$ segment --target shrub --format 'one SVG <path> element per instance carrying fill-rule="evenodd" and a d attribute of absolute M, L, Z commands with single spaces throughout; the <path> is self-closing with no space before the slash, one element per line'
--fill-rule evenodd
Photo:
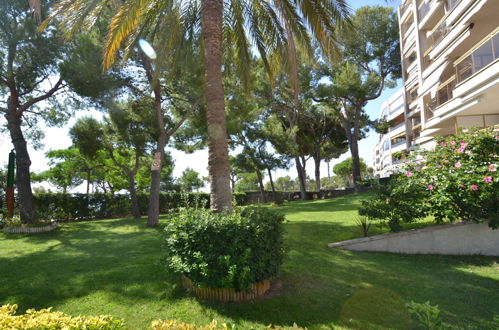
<path fill-rule="evenodd" d="M 283 239 L 283 225 L 284 217 L 264 208 L 254 208 L 238 209 L 230 213 L 214 214 L 208 210 L 191 208 L 183 208 L 176 214 L 170 216 L 165 227 L 166 239 L 166 262 L 168 267 L 190 278 L 196 286 L 212 288 L 234 288 L 238 290 L 247 290 L 251 284 L 270 278 L 276 274 L 284 256 Z"/>
<path fill-rule="evenodd" d="M 409 184 L 404 177 L 397 174 L 392 176 L 390 181 L 382 185 L 375 186 L 374 191 L 374 196 L 372 199 L 363 201 L 359 210 L 359 215 L 368 217 L 370 219 L 382 220 L 386 221 L 391 231 L 396 232 L 401 230 L 402 223 L 409 223 L 428 216 L 428 209 L 423 202 L 426 196 L 425 190 L 417 185 Z"/>
<path fill-rule="evenodd" d="M 411 301 L 410 303 L 406 304 L 406 306 L 410 312 L 424 329 L 442 329 L 442 321 L 440 315 L 440 310 L 438 305 L 432 306 L 428 300 L 426 303 L 418 303 Z"/>
<path fill-rule="evenodd" d="M 437 144 L 434 150 L 423 150 L 416 153 L 415 159 L 407 164 L 406 171 L 407 181 L 424 188 L 427 192 L 426 202 L 437 222 L 464 220 L 480 221 L 488 220 L 490 227 L 495 228 L 499 227 L 499 182 L 497 172 L 499 161 L 499 128 L 490 127 L 486 129 L 466 129 L 461 131 L 455 136 L 450 136 L 446 138 L 436 137 Z"/>
<path fill-rule="evenodd" d="M 33 309 L 28 309 L 25 314 L 15 315 L 17 310 L 18 305 L 4 305 L 0 307 L 0 329 L 45 329 L 49 330 L 54 329 L 100 329 L 104 330 L 111 329 L 119 329 L 124 328 L 124 321 L 107 315 L 95 316 L 82 316 L 74 317 L 61 312 L 52 312 L 51 308 L 43 309 L 37 311 Z"/>
<path fill-rule="evenodd" d="M 220 325 L 214 319 L 210 324 L 203 326 L 198 326 L 190 324 L 179 322 L 175 320 L 156 320 L 152 322 L 151 328 L 154 330 L 223 330 L 234 329 L 232 330 L 243 329 L 235 324 L 228 323 L 230 324 L 224 323 Z M 282 329 L 299 330 L 304 330 L 295 324 L 291 327 L 283 328 L 284 327 L 270 325 L 264 328 L 269 329 L 274 329 L 278 330 Z"/>
<path fill-rule="evenodd" d="M 497 169 L 499 161 L 499 128 L 492 127 L 485 129 L 466 129 L 459 132 L 456 136 L 442 137 L 436 137 L 436 147 L 432 150 L 420 150 L 410 157 L 406 163 L 402 172 L 394 174 L 389 182 L 384 186 L 378 187 L 375 199 L 364 201 L 359 213 L 374 219 L 386 219 L 393 231 L 399 230 L 401 222 L 411 222 L 427 215 L 432 215 L 438 223 L 457 220 L 488 221 L 491 228 L 499 228 L 499 179 L 497 173 Z"/>

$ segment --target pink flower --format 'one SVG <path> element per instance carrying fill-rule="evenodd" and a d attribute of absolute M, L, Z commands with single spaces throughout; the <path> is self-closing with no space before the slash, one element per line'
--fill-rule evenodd
<path fill-rule="evenodd" d="M 440 146 L 442 147 L 446 147 L 447 146 L 446 142 L 440 142 Z"/>
<path fill-rule="evenodd" d="M 490 176 L 486 176 L 488 177 L 484 177 L 483 180 L 488 183 L 492 183 L 493 182 L 493 178 Z"/>
<path fill-rule="evenodd" d="M 493 164 L 488 166 L 489 171 L 496 171 L 495 165 Z"/>
<path fill-rule="evenodd" d="M 465 151 L 465 152 L 467 155 L 471 155 L 473 153 L 469 150 Z"/>
<path fill-rule="evenodd" d="M 429 190 L 433 190 L 434 188 L 434 186 L 430 184 L 429 186 L 428 184 L 426 188 Z"/>
<path fill-rule="evenodd" d="M 466 185 L 460 184 L 459 183 L 459 187 L 464 188 L 465 186 Z"/>
<path fill-rule="evenodd" d="M 406 178 L 407 177 L 411 177 L 413 175 L 412 172 L 408 171 L 405 173 Z"/>
<path fill-rule="evenodd" d="M 455 150 L 457 151 L 455 152 L 462 153 L 464 152 L 464 148 L 462 147 Z"/>
<path fill-rule="evenodd" d="M 467 147 L 468 143 L 464 141 L 461 141 L 460 146 L 461 144 L 461 148 L 463 148 L 463 149 Z"/>
<path fill-rule="evenodd" d="M 452 146 L 456 145 L 456 141 L 452 140 L 450 143 L 451 146 L 452 144 Z"/>
<path fill-rule="evenodd" d="M 436 168 L 440 169 L 441 167 L 442 169 L 442 165 L 438 164 L 437 163 Z"/>
<path fill-rule="evenodd" d="M 476 185 L 472 185 L 471 184 L 470 189 L 474 191 L 478 190 L 478 186 Z"/>
<path fill-rule="evenodd" d="M 457 168 L 459 168 L 463 165 L 459 162 L 458 162 L 453 165 Z"/>

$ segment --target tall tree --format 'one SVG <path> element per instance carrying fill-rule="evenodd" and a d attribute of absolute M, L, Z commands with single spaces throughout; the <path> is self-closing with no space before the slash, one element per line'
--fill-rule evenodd
<path fill-rule="evenodd" d="M 401 74 L 398 23 L 396 15 L 392 8 L 375 6 L 373 7 L 360 7 L 352 18 L 353 29 L 340 29 L 338 38 L 343 52 L 344 62 L 339 64 L 326 60 L 322 68 L 323 75 L 318 77 L 319 82 L 322 78 L 327 78 L 332 84 L 319 83 L 319 98 L 338 110 L 348 141 L 353 161 L 353 178 L 355 187 L 361 176 L 361 171 L 358 142 L 370 121 L 363 109 L 368 101 L 378 98 L 386 87 L 392 87 Z"/>
<path fill-rule="evenodd" d="M 16 185 L 19 196 L 21 221 L 27 223 L 35 221 L 35 204 L 31 187 L 30 167 L 31 161 L 28 153 L 25 128 L 26 121 L 32 121 L 37 113 L 46 118 L 54 114 L 49 107 L 43 108 L 36 106 L 53 96 L 64 87 L 62 78 L 57 77 L 57 64 L 63 57 L 64 47 L 54 31 L 48 31 L 42 34 L 36 34 L 36 25 L 27 2 L 24 0 L 0 1 L 0 93 L 6 96 L 1 98 L 0 109 L 7 121 L 7 126 L 16 154 Z"/>
<path fill-rule="evenodd" d="M 54 26 L 40 33 L 37 32 L 37 24 L 26 0 L 0 1 L 0 95 L 0 110 L 4 115 L 16 154 L 16 186 L 18 190 L 20 205 L 20 214 L 22 222 L 33 222 L 35 218 L 35 206 L 31 186 L 30 166 L 31 162 L 27 147 L 28 142 L 37 143 L 35 136 L 39 138 L 44 135 L 37 127 L 38 122 L 43 121 L 49 125 L 59 125 L 68 119 L 70 113 L 77 104 L 67 101 L 75 99 L 58 97 L 61 93 L 75 89 L 70 78 L 73 65 L 84 63 L 85 71 L 77 71 L 80 76 L 89 71 L 97 72 L 87 84 L 103 87 L 101 77 L 110 75 L 101 75 L 101 70 L 96 70 L 91 61 L 97 53 L 92 45 L 93 38 L 80 36 L 70 43 L 64 43 Z M 86 53 L 75 55 L 82 43 L 86 43 L 88 49 L 94 49 Z M 47 1 L 46 9 L 54 1 Z M 91 54 L 91 59 L 86 55 Z M 43 14 L 41 8 L 39 14 Z"/>
<path fill-rule="evenodd" d="M 286 12 L 285 23 L 289 32 L 292 28 L 305 46 L 309 41 L 308 32 L 312 31 L 326 49 L 333 43 L 334 25 L 338 17 L 343 17 L 348 10 L 344 0 L 313 0 L 293 1 L 287 0 L 246 2 L 234 0 L 226 0 L 179 1 L 135 0 L 121 3 L 112 2 L 114 16 L 111 21 L 104 67 L 110 67 L 120 47 L 125 43 L 131 51 L 141 32 L 146 30 L 165 34 L 161 36 L 168 46 L 177 46 L 169 36 L 181 30 L 191 33 L 199 23 L 202 33 L 205 80 L 206 121 L 208 130 L 209 163 L 213 210 L 220 211 L 231 208 L 231 198 L 226 121 L 222 80 L 222 46 L 224 39 L 223 29 L 225 21 L 227 28 L 226 41 L 232 42 L 237 46 L 241 72 L 245 72 L 249 58 L 251 40 L 264 57 L 267 49 L 276 50 L 274 54 L 282 54 L 283 46 L 291 42 L 290 34 L 283 33 L 283 17 L 282 13 Z M 77 1 L 59 0 L 57 7 L 53 12 L 52 17 L 61 15 L 69 35 L 83 26 L 88 25 L 107 8 L 106 4 L 111 0 L 89 0 Z M 188 28 L 158 29 L 159 24 L 168 19 L 172 8 L 182 9 L 179 25 Z M 30 2 L 38 6 L 41 0 L 35 0 Z M 270 62 L 266 60 L 266 67 L 270 70 Z M 277 7 L 281 12 L 275 12 Z"/>

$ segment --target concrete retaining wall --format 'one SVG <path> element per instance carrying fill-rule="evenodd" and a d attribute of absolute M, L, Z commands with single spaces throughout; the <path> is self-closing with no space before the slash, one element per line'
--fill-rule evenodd
<path fill-rule="evenodd" d="M 471 223 L 461 222 L 434 226 L 395 233 L 386 234 L 327 244 L 330 247 L 337 247 L 349 250 L 360 251 L 370 251 L 389 252 L 409 254 L 432 254 L 455 255 L 478 255 L 499 256 L 499 230 L 493 230 L 489 228 L 487 223 Z"/>

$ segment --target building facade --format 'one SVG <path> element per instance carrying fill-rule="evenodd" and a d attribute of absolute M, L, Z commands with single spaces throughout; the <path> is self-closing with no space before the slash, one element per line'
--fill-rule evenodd
<path fill-rule="evenodd" d="M 486 127 L 499 124 L 499 0 L 405 0 L 398 9 L 404 90 L 406 102 L 405 116 L 407 149 L 412 149 L 417 147 L 430 148 L 434 146 L 433 137 L 455 134 L 459 127 Z"/>
<path fill-rule="evenodd" d="M 399 157 L 400 154 L 407 149 L 407 136 L 405 114 L 406 105 L 405 98 L 405 88 L 400 88 L 397 92 L 381 105 L 380 118 L 389 121 L 393 122 L 392 127 L 388 130 L 387 134 L 379 135 L 379 139 L 374 149 L 374 170 L 376 176 L 383 177 L 387 177 L 394 168 L 393 167 L 400 162 Z"/>

